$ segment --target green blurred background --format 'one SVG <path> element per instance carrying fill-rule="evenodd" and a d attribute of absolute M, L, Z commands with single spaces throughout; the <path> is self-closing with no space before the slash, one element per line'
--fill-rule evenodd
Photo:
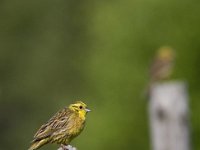
<path fill-rule="evenodd" d="M 88 116 L 85 131 L 73 141 L 72 145 L 77 147 L 81 150 L 126 149 L 146 150 L 150 149 L 150 141 L 148 125 L 147 103 L 140 97 L 148 80 L 148 67 L 156 50 L 162 45 L 171 45 L 176 51 L 177 58 L 174 78 L 187 81 L 189 85 L 192 128 L 192 144 L 194 149 L 200 149 L 200 120 L 199 116 L 200 110 L 199 92 L 200 88 L 199 82 L 200 68 L 200 0 L 170 0 L 166 1 L 156 0 L 117 0 L 113 1 L 97 0 L 48 0 L 32 1 L 22 0 L 18 1 L 10 0 L 0 0 L 0 135 L 0 149 L 27 149 L 34 134 L 41 124 L 48 120 L 55 112 L 78 99 L 84 100 L 92 111 Z M 57 145 L 49 145 L 41 148 L 45 150 L 55 150 Z"/>

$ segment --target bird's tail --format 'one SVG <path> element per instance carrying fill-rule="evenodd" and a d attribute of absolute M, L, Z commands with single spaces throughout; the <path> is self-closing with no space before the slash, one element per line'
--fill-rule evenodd
<path fill-rule="evenodd" d="M 43 139 L 39 141 L 34 141 L 28 150 L 35 150 L 39 148 L 45 144 L 48 143 L 48 139 Z"/>
<path fill-rule="evenodd" d="M 151 93 L 152 87 L 154 83 L 154 81 L 152 80 L 150 80 L 149 83 L 148 83 L 143 91 L 142 95 L 142 99 L 149 100 L 151 96 Z"/>

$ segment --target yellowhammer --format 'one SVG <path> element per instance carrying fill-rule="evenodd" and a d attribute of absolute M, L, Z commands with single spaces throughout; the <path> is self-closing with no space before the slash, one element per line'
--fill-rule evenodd
<path fill-rule="evenodd" d="M 71 140 L 81 133 L 83 129 L 85 124 L 86 114 L 90 111 L 87 107 L 87 105 L 80 101 L 75 102 L 77 103 L 72 104 L 56 113 L 46 124 L 42 125 L 36 133 L 32 142 L 32 144 L 29 149 L 30 150 L 35 150 L 48 143 L 56 143 L 61 145 L 62 147 L 69 144 Z"/>
<path fill-rule="evenodd" d="M 150 98 L 150 96 L 153 84 L 157 82 L 160 82 L 170 78 L 173 71 L 174 62 L 175 58 L 174 50 L 170 47 L 167 46 L 163 46 L 158 50 L 156 55 L 153 61 L 153 62 L 150 67 L 149 82 L 145 90 L 145 94 L 144 94 L 146 98 Z"/>
<path fill-rule="evenodd" d="M 154 59 L 152 66 L 151 64 L 150 73 L 150 83 L 151 83 L 164 80 L 168 78 L 169 78 L 172 73 L 174 62 L 174 51 L 171 47 L 165 46 L 163 47 L 162 47 L 158 50 L 157 54 Z"/>

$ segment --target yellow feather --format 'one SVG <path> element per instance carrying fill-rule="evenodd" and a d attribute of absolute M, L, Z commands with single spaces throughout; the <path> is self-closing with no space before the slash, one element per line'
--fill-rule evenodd
<path fill-rule="evenodd" d="M 48 139 L 44 139 L 33 143 L 29 149 L 27 150 L 35 150 L 39 148 L 48 142 Z"/>

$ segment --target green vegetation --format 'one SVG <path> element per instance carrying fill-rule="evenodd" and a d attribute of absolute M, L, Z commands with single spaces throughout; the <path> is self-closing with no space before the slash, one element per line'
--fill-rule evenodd
<path fill-rule="evenodd" d="M 82 134 L 71 143 L 81 150 L 123 149 L 150 150 L 147 110 L 147 103 L 140 97 L 148 80 L 148 68 L 156 50 L 161 46 L 168 45 L 175 49 L 177 58 L 174 78 L 186 80 L 189 86 L 192 127 L 192 144 L 195 149 L 200 149 L 200 127 L 199 108 L 200 86 L 199 81 L 200 71 L 199 67 L 200 63 L 200 44 L 199 40 L 200 34 L 200 1 L 194 0 L 170 0 L 166 1 L 152 0 L 97 1 L 65 0 L 28 1 L 24 0 L 18 1 L 0 1 L 0 100 L 0 149 L 28 149 L 33 135 L 40 126 L 57 111 L 78 99 L 87 103 L 92 112 L 88 114 L 86 127 Z M 48 145 L 41 149 L 55 150 L 57 145 Z"/>

